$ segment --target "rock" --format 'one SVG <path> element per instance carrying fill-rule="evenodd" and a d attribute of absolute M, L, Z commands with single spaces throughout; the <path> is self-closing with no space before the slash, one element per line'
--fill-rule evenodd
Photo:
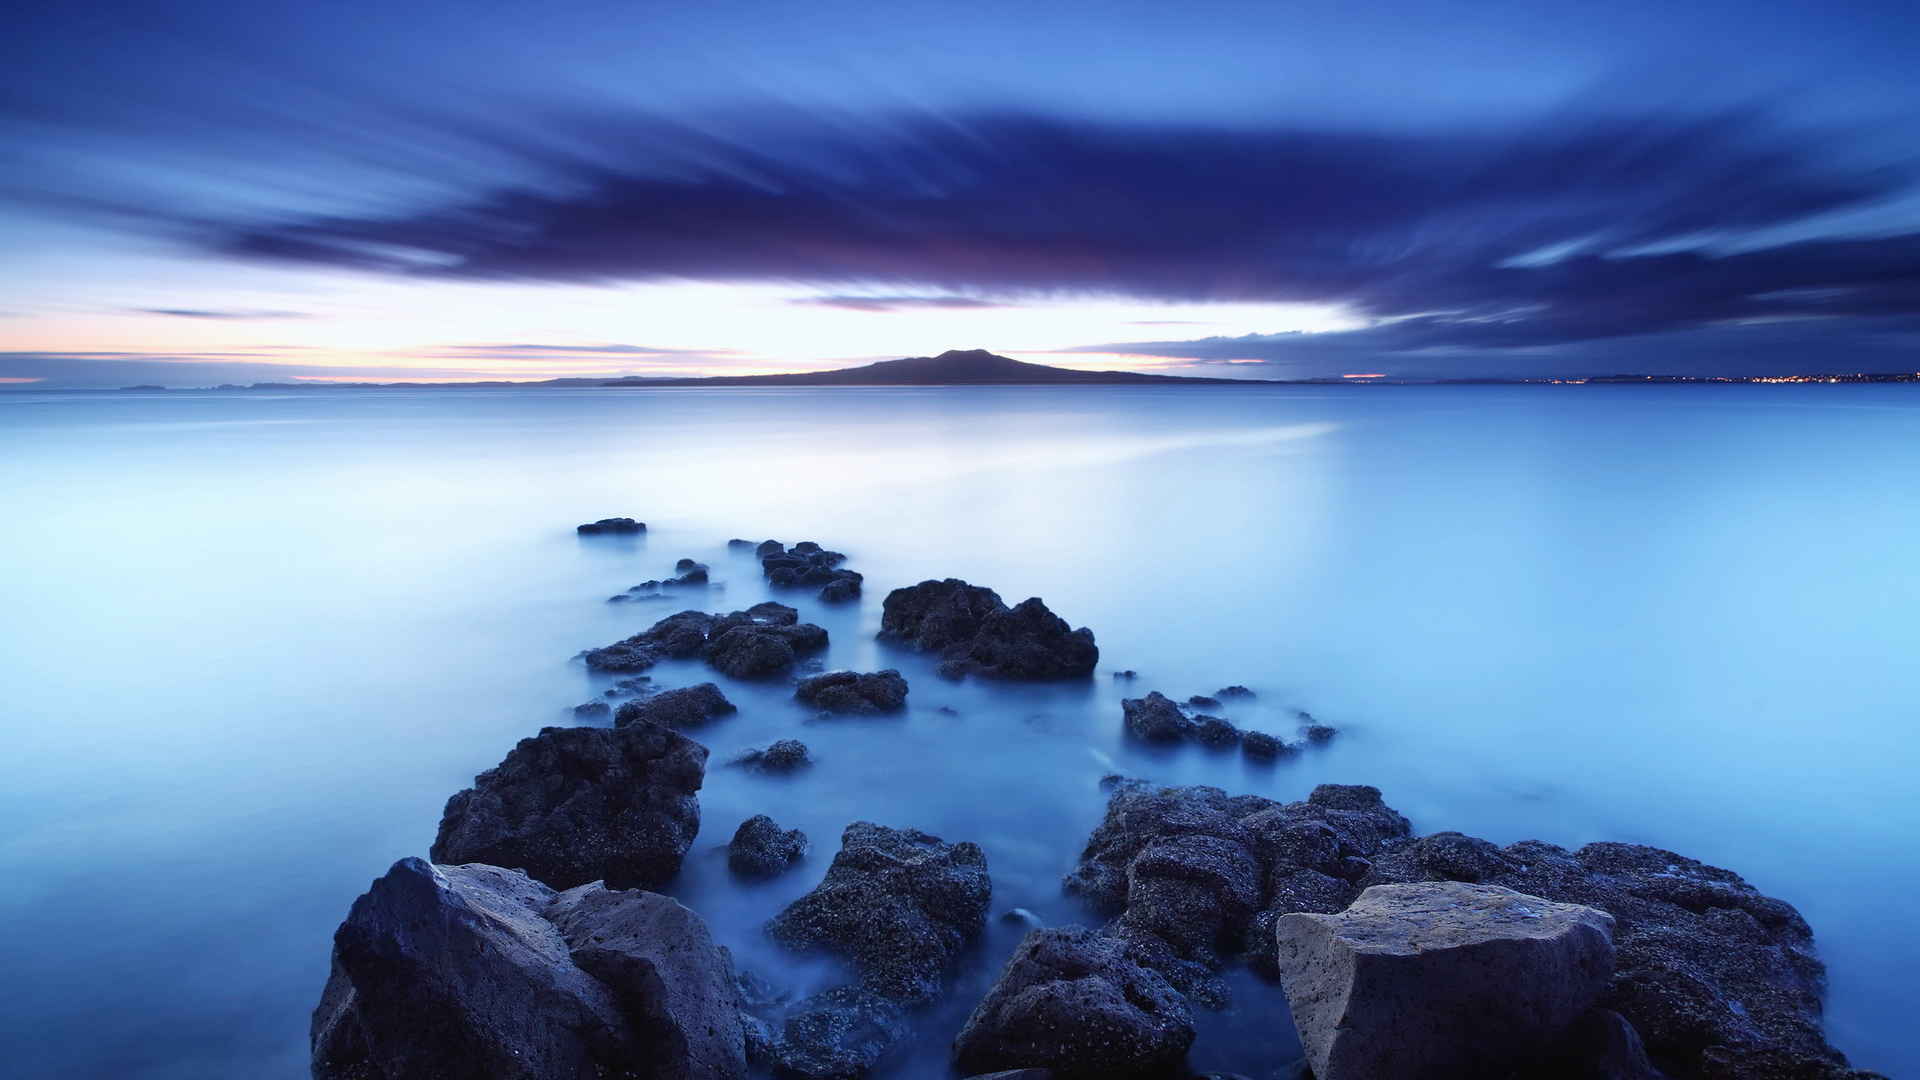
<path fill-rule="evenodd" d="M 1137 672 L 1131 669 L 1124 669 L 1112 672 L 1112 678 L 1119 680 L 1134 680 L 1137 676 Z"/>
<path fill-rule="evenodd" d="M 1270 761 L 1285 756 L 1291 756 L 1293 750 L 1277 737 L 1267 733 L 1255 731 L 1243 731 L 1241 741 L 1242 753 L 1249 758 L 1264 761 Z"/>
<path fill-rule="evenodd" d="M 795 696 L 798 700 L 830 712 L 871 714 L 896 711 L 904 708 L 908 691 L 908 683 L 897 670 L 887 669 L 876 673 L 858 673 L 850 671 L 829 672 L 802 680 L 796 690 Z"/>
<path fill-rule="evenodd" d="M 737 709 L 712 682 L 689 687 L 664 691 L 650 697 L 623 703 L 615 715 L 615 724 L 622 727 L 637 723 L 650 723 L 673 728 L 696 727 L 716 717 L 734 713 Z"/>
<path fill-rule="evenodd" d="M 762 878 L 776 876 L 801 859 L 808 850 L 809 844 L 806 835 L 798 829 L 783 831 L 768 815 L 757 815 L 744 821 L 736 831 L 728 847 L 729 866 L 735 873 L 745 877 Z"/>
<path fill-rule="evenodd" d="M 1330 726 L 1315 723 L 1304 728 L 1302 733 L 1307 742 L 1314 744 L 1324 744 L 1331 741 L 1337 733 L 1336 729 Z"/>
<path fill-rule="evenodd" d="M 594 883 L 561 895 L 520 873 L 486 865 L 432 866 L 418 859 L 404 859 L 359 898 L 335 936 L 332 971 L 312 1024 L 312 1076 L 317 1080 L 410 1080 L 417 1077 L 538 1078 L 557 1080 L 599 1080 L 645 1068 L 647 1075 L 678 1080 L 739 1080 L 746 1071 L 730 964 L 697 916 L 668 898 L 640 891 L 611 892 Z"/>
<path fill-rule="evenodd" d="M 709 581 L 709 569 L 707 565 L 682 558 L 676 566 L 677 576 L 662 582 L 662 586 L 706 585 Z"/>
<path fill-rule="evenodd" d="M 522 740 L 499 766 L 476 777 L 474 787 L 458 792 L 448 801 L 431 855 L 439 863 L 485 863 L 519 869 L 557 889 L 604 879 L 611 888 L 657 888 L 673 878 L 700 825 L 697 793 L 703 781 L 707 749 L 663 726 L 637 721 L 618 728 L 545 728 L 535 737 Z"/>
<path fill-rule="evenodd" d="M 668 616 L 641 633 L 614 644 L 582 654 L 589 669 L 624 672 L 643 671 L 664 658 L 687 658 L 703 655 L 717 669 L 734 677 L 751 678 L 767 676 L 790 668 L 798 657 L 823 650 L 829 641 L 825 630 L 815 625 L 798 622 L 795 608 L 767 601 L 742 611 L 719 615 L 690 610 Z"/>
<path fill-rule="evenodd" d="M 750 550 L 755 547 L 755 543 L 749 540 L 738 538 L 732 538 L 727 541 L 726 546 L 728 550 Z"/>
<path fill-rule="evenodd" d="M 708 663 L 723 673 L 741 679 L 763 678 L 786 670 L 793 666 L 797 657 L 790 643 L 782 636 L 739 627 L 714 640 L 707 650 Z"/>
<path fill-rule="evenodd" d="M 631 518 L 623 517 L 601 519 L 576 526 L 576 533 L 583 535 L 623 534 L 628 535 L 646 532 L 646 525 Z"/>
<path fill-rule="evenodd" d="M 756 556 L 763 558 L 772 555 L 785 553 L 785 547 L 778 541 L 769 539 L 761 542 L 755 549 Z"/>
<path fill-rule="evenodd" d="M 1394 844 L 1373 860 L 1363 883 L 1452 880 L 1494 884 L 1564 903 L 1583 904 L 1609 912 L 1615 919 L 1616 971 L 1601 1005 L 1622 1015 L 1644 1042 L 1646 1052 L 1659 1069 L 1682 1080 L 1855 1076 L 1842 1054 L 1826 1042 L 1821 1018 L 1825 968 L 1814 953 L 1811 930 L 1791 905 L 1760 893 L 1735 873 L 1654 847 L 1601 842 L 1573 851 L 1533 840 L 1503 847 L 1456 833 L 1440 833 Z"/>
<path fill-rule="evenodd" d="M 1220 708 L 1222 703 L 1218 698 L 1204 695 L 1192 695 L 1187 700 L 1188 705 L 1198 708 Z"/>
<path fill-rule="evenodd" d="M 608 716 L 612 711 L 610 706 L 604 701 L 591 701 L 574 706 L 572 712 L 576 718 L 590 719 Z"/>
<path fill-rule="evenodd" d="M 1253 691 L 1243 685 L 1235 684 L 1223 688 L 1215 692 L 1214 696 L 1220 699 L 1251 699 L 1256 696 Z"/>
<path fill-rule="evenodd" d="M 1049 1068 L 1063 1080 L 1162 1076 L 1180 1065 L 1196 1034 L 1186 1001 L 1163 977 L 1128 958 L 1124 942 L 1076 926 L 1031 931 L 1016 949 L 997 982 L 971 1014 L 955 1042 L 955 1065 L 967 1072 L 1035 1066 Z"/>
<path fill-rule="evenodd" d="M 895 590 L 884 600 L 881 637 L 942 655 L 942 673 L 955 676 L 971 673 L 1001 679 L 1042 679 L 1090 676 L 1100 656 L 1090 629 L 1073 630 L 1035 597 L 1009 609 L 993 591 L 952 578 Z"/>
<path fill-rule="evenodd" d="M 610 988 L 636 1034 L 646 1036 L 646 1049 L 623 1059 L 622 1064 L 666 1080 L 701 1080 L 745 1077 L 746 1063 L 740 1003 L 729 958 L 714 942 L 702 918 L 670 897 L 643 891 L 614 891 L 596 883 L 561 892 L 544 913 L 568 943 L 574 964 Z"/>
<path fill-rule="evenodd" d="M 1193 737 L 1204 745 L 1216 748 L 1228 748 L 1236 746 L 1241 742 L 1242 734 L 1233 724 L 1223 718 L 1212 716 L 1200 716 L 1194 718 Z"/>
<path fill-rule="evenodd" d="M 1286 913 L 1276 923 L 1277 962 L 1298 1032 L 1316 1080 L 1496 1075 L 1544 1056 L 1594 1004 L 1606 987 L 1613 968 L 1612 917 L 1596 908 L 1554 902 L 1497 886 L 1442 882 L 1369 887 L 1341 914 Z"/>
<path fill-rule="evenodd" d="M 864 989 L 903 1005 L 921 1004 L 935 997 L 950 965 L 983 928 L 991 890 L 984 853 L 970 841 L 950 844 L 925 833 L 857 822 L 844 830 L 841 847 L 821 884 L 792 904 L 767 924 L 770 935 L 789 948 L 826 952 L 849 962 Z"/>
<path fill-rule="evenodd" d="M 1156 742 L 1169 742 L 1186 740 L 1195 736 L 1195 725 L 1173 701 L 1157 691 L 1152 691 L 1144 698 L 1122 700 L 1122 706 L 1125 726 L 1128 732 L 1135 737 Z"/>
<path fill-rule="evenodd" d="M 789 1012 L 773 1050 L 776 1075 L 814 1080 L 849 1080 L 865 1076 L 912 1034 L 905 1009 L 893 1001 L 857 987 L 841 986 L 816 994 L 799 1003 Z"/>
<path fill-rule="evenodd" d="M 849 574 L 836 579 L 823 586 L 818 595 L 819 599 L 828 603 L 844 603 L 858 598 L 861 593 L 861 580 Z"/>
<path fill-rule="evenodd" d="M 757 771 L 773 773 L 787 773 L 811 764 L 812 760 L 808 748 L 798 740 L 784 739 L 775 742 L 764 748 L 750 749 L 735 759 L 734 763 L 744 765 Z"/>

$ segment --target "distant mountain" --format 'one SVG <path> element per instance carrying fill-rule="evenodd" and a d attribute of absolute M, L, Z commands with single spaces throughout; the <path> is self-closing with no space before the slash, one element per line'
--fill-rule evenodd
<path fill-rule="evenodd" d="M 891 386 L 1113 384 L 1239 384 L 1255 380 L 1174 376 L 1115 371 L 1085 371 L 1024 362 L 978 349 L 949 351 L 933 357 L 917 357 L 878 362 L 859 367 L 805 373 L 665 379 L 632 377 L 601 383 L 610 387 L 715 386 L 728 385 L 763 386 Z"/>

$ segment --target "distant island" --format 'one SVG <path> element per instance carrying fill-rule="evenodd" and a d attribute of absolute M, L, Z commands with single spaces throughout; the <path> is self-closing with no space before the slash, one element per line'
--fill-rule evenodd
<path fill-rule="evenodd" d="M 1119 371 L 1086 371 L 1018 361 L 983 349 L 947 351 L 933 357 L 913 357 L 827 371 L 763 375 L 662 378 L 628 377 L 599 384 L 610 387 L 713 386 L 899 386 L 1020 385 L 1243 384 L 1268 381 L 1149 374 Z"/>

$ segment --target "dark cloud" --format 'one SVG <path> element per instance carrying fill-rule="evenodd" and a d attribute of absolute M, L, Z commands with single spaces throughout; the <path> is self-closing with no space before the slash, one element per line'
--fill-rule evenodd
<path fill-rule="evenodd" d="M 309 313 L 279 310 L 227 310 L 171 308 L 132 308 L 135 313 L 204 320 L 252 320 L 295 319 L 311 317 Z"/>
<path fill-rule="evenodd" d="M 908 310 L 941 309 L 988 309 L 1015 306 L 1006 303 L 964 296 L 883 295 L 827 295 L 814 297 L 797 298 L 789 302 L 798 305 L 813 305 L 852 311 L 880 313 Z"/>

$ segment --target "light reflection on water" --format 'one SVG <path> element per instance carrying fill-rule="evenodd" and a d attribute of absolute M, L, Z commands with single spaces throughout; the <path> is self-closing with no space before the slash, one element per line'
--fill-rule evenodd
<path fill-rule="evenodd" d="M 757 925 L 818 879 L 846 822 L 863 818 L 982 843 L 994 874 L 995 912 L 1024 905 L 1052 922 L 1084 918 L 1057 888 L 1104 805 L 1096 781 L 1109 770 L 1293 799 L 1322 781 L 1375 783 L 1418 827 L 1575 844 L 1602 838 L 1654 843 L 1736 869 L 1807 913 L 1831 967 L 1833 1037 L 1860 1064 L 1901 1074 L 1917 1063 L 1903 1036 L 1920 944 L 1884 928 L 1916 886 L 1913 725 L 1920 712 L 1920 579 L 1910 539 L 1920 533 L 1920 399 L 1905 387 L 1366 388 L 1325 390 L 1088 389 L 415 392 L 260 395 L 5 395 L 0 417 L 6 754 L 0 761 L 0 970 L 33 991 L 0 1016 L 0 1051 L 21 1076 L 297 1077 L 332 929 L 355 896 L 396 857 L 425 852 L 446 796 L 602 684 L 565 658 L 633 631 L 680 605 L 602 601 L 689 554 L 715 566 L 708 607 L 730 611 L 766 597 L 755 564 L 722 548 L 727 537 L 816 539 L 850 554 L 871 588 L 857 611 L 798 604 L 834 635 L 830 666 L 901 666 L 914 686 L 906 717 L 810 723 L 780 688 L 727 686 L 742 712 L 696 735 L 713 748 L 701 836 L 676 887 L 751 968 L 786 970 Z M 872 641 L 886 588 L 949 574 L 992 586 L 1011 602 L 1035 594 L 1100 637 L 1104 668 L 1092 683 L 1015 690 L 935 679 L 924 661 Z M 1343 729 L 1333 747 L 1266 770 L 1195 749 L 1154 754 L 1120 739 L 1118 697 L 1156 688 L 1181 698 L 1237 681 L 1262 695 L 1235 720 L 1287 733 L 1295 705 Z M 816 850 L 805 871 L 750 888 L 731 882 L 714 850 L 753 812 L 808 830 Z M 943 1042 L 1019 933 L 996 922 L 909 1074 L 935 1070 Z M 717 767 L 737 749 L 789 734 L 812 744 L 821 764 L 787 781 Z M 645 540 L 576 539 L 572 524 L 617 513 L 650 521 Z M 1248 1070 L 1241 1026 L 1203 1039 L 1195 1064 Z M 689 663 L 654 672 L 667 686 L 712 676 Z M 796 984 L 831 973 L 792 967 Z"/>

